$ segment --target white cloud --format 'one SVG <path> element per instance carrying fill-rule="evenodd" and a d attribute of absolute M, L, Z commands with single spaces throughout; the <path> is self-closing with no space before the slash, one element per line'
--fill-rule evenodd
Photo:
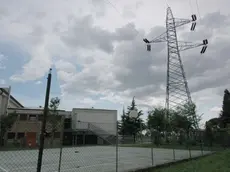
<path fill-rule="evenodd" d="M 212 108 L 211 107 L 210 112 L 220 113 L 220 112 L 222 108 L 216 106 Z"/>
<path fill-rule="evenodd" d="M 40 81 L 36 81 L 35 84 L 38 85 L 42 84 L 42 82 Z"/>
<path fill-rule="evenodd" d="M 56 62 L 55 65 L 57 69 L 57 70 L 61 70 L 67 72 L 72 73 L 76 72 L 76 67 L 71 63 L 66 61 L 60 60 Z"/>

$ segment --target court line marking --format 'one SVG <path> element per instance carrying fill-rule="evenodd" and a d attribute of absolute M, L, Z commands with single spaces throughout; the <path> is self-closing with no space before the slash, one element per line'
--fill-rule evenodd
<path fill-rule="evenodd" d="M 0 166 L 0 170 L 2 170 L 4 172 L 10 172 L 4 168 Z"/>

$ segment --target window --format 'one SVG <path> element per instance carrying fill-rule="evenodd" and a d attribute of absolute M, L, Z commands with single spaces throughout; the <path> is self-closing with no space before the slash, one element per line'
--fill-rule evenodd
<path fill-rule="evenodd" d="M 15 137 L 15 133 L 11 132 L 9 132 L 8 135 L 8 139 L 14 139 Z"/>
<path fill-rule="evenodd" d="M 69 118 L 65 118 L 64 123 L 64 129 L 71 129 L 71 119 Z"/>
<path fill-rule="evenodd" d="M 19 117 L 20 115 L 19 119 L 22 121 L 28 120 L 27 119 L 27 114 L 20 114 Z"/>
<path fill-rule="evenodd" d="M 17 139 L 19 139 L 24 138 L 25 134 L 26 133 L 18 133 L 17 135 Z"/>
<path fill-rule="evenodd" d="M 32 121 L 36 121 L 37 120 L 37 116 L 35 115 L 29 115 L 29 120 Z"/>

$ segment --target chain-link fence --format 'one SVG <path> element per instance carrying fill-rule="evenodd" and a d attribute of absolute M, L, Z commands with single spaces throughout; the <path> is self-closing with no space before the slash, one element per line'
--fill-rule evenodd
<path fill-rule="evenodd" d="M 180 130 L 166 133 L 155 130 L 150 130 L 150 132 L 143 132 L 132 135 L 118 135 L 117 127 L 117 123 L 91 123 L 77 120 L 76 127 L 73 131 L 71 123 L 71 118 L 57 117 L 54 118 L 48 117 L 45 135 L 45 144 L 42 161 L 42 172 L 60 172 L 64 171 L 73 172 L 114 172 L 133 171 L 170 162 L 202 156 L 216 151 L 223 150 L 230 146 L 230 135 L 227 130 L 212 130 L 186 131 Z M 10 129 L 2 135 L 0 151 L 0 172 L 36 172 L 37 166 L 39 142 L 39 138 L 41 129 L 41 125 L 42 115 L 17 115 L 16 120 Z"/>

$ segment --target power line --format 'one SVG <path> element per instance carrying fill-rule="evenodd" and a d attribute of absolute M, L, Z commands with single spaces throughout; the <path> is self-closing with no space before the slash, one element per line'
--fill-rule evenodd
<path fill-rule="evenodd" d="M 199 17 L 200 21 L 201 19 L 200 11 L 199 7 L 198 0 L 196 0 L 196 4 Z"/>
<path fill-rule="evenodd" d="M 118 10 L 116 6 L 108 0 L 103 0 L 105 1 L 113 7 L 121 16 L 123 19 L 122 13 Z"/>
<path fill-rule="evenodd" d="M 190 10 L 191 10 L 191 14 L 193 14 L 193 9 L 191 0 L 189 0 Z"/>

